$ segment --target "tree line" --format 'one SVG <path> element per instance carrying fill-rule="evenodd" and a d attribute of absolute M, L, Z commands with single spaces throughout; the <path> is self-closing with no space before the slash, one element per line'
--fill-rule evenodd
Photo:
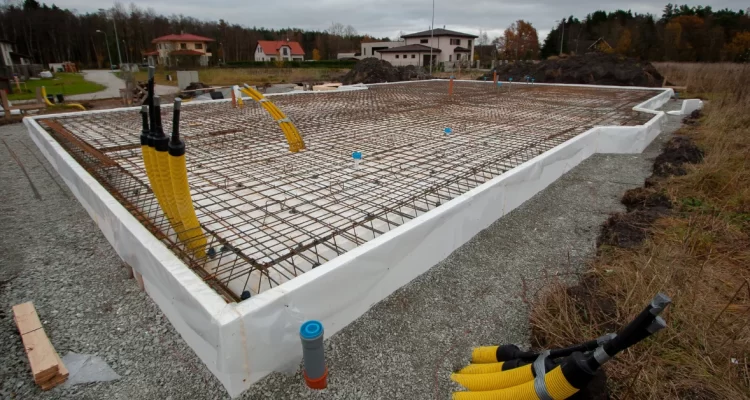
<path fill-rule="evenodd" d="M 597 11 L 580 20 L 572 16 L 562 19 L 559 23 L 547 36 L 540 50 L 540 57 L 544 58 L 561 53 L 581 53 L 593 50 L 620 54 L 655 61 L 694 61 L 701 62 L 734 61 L 742 62 L 750 61 L 750 17 L 745 10 L 734 11 L 728 9 L 714 10 L 709 6 L 699 6 L 675 5 L 670 3 L 666 5 L 660 18 L 650 14 L 642 14 L 619 10 L 613 12 Z"/>
<path fill-rule="evenodd" d="M 299 42 L 305 51 L 307 59 L 335 59 L 338 52 L 359 51 L 361 41 L 375 40 L 367 35 L 361 35 L 350 25 L 333 23 L 327 31 L 310 31 L 294 28 L 272 29 L 260 27 L 246 27 L 224 21 L 201 21 L 192 17 L 180 15 L 165 16 L 157 13 L 152 8 L 142 9 L 133 4 L 126 6 L 117 2 L 112 8 L 91 13 L 81 13 L 41 3 L 36 0 L 25 0 L 0 6 L 0 38 L 14 42 L 16 52 L 30 56 L 35 63 L 47 64 L 51 62 L 72 61 L 87 67 L 106 67 L 109 63 L 108 49 L 115 65 L 120 62 L 117 49 L 119 43 L 122 62 L 142 63 L 144 53 L 155 49 L 152 39 L 165 35 L 184 32 L 211 38 L 216 41 L 208 44 L 208 51 L 212 53 L 212 66 L 221 62 L 254 61 L 255 47 L 258 40 L 289 40 Z"/>
<path fill-rule="evenodd" d="M 180 15 L 163 16 L 152 9 L 117 3 L 111 8 L 97 12 L 81 13 L 41 3 L 37 0 L 15 0 L 0 7 L 0 38 L 15 42 L 15 52 L 28 55 L 37 63 L 72 61 L 87 67 L 108 65 L 108 54 L 112 54 L 113 62 L 143 62 L 143 53 L 154 50 L 153 39 L 168 34 L 186 32 L 215 39 L 207 48 L 212 54 L 211 63 L 253 61 L 257 40 L 288 40 L 300 42 L 308 59 L 335 59 L 338 52 L 358 51 L 362 42 L 378 40 L 367 35 L 359 35 L 353 26 L 334 22 L 326 31 L 310 31 L 294 28 L 274 29 L 242 26 L 224 21 L 201 21 L 192 17 Z M 750 18 L 746 11 L 714 10 L 709 6 L 681 6 L 667 4 L 660 17 L 621 10 L 612 12 L 595 11 L 581 20 L 573 16 L 561 19 L 540 45 L 536 29 L 529 23 L 519 19 L 499 37 L 491 40 L 481 31 L 476 44 L 494 46 L 493 57 L 501 59 L 538 59 L 560 54 L 579 54 L 594 50 L 615 53 L 655 61 L 750 61 Z"/>

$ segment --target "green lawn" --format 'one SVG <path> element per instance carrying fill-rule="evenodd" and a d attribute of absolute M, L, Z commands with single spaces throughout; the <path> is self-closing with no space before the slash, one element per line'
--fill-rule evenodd
<path fill-rule="evenodd" d="M 102 85 L 84 80 L 83 75 L 79 73 L 56 73 L 54 78 L 49 79 L 29 80 L 21 85 L 22 92 L 20 94 L 15 84 L 12 81 L 12 93 L 8 96 L 10 100 L 23 100 L 36 98 L 36 88 L 42 86 L 46 87 L 47 94 L 58 94 L 71 95 L 89 93 L 100 91 L 105 89 L 106 87 Z"/>

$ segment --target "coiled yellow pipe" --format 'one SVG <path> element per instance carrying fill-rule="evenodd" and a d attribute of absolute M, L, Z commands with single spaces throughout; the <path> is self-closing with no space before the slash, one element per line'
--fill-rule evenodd
<path fill-rule="evenodd" d="M 455 373 L 451 375 L 451 379 L 471 391 L 484 391 L 502 389 L 513 387 L 534 379 L 534 375 L 532 371 L 532 366 L 531 364 L 505 371 L 492 373 L 476 374 L 471 374 Z"/>
<path fill-rule="evenodd" d="M 533 379 L 529 381 L 519 385 L 504 389 L 486 391 L 464 392 L 455 392 L 453 395 L 453 400 L 538 400 L 539 398 L 535 392 Z M 545 384 L 548 392 L 554 400 L 565 400 L 579 391 L 572 386 L 563 375 L 561 367 L 558 366 L 545 375 Z"/>

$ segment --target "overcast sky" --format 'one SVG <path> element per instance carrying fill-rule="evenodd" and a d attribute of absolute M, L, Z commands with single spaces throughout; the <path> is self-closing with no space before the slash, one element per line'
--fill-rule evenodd
<path fill-rule="evenodd" d="M 378 37 L 397 37 L 400 30 L 408 33 L 430 29 L 432 0 L 212 0 L 163 0 L 153 1 L 135 0 L 134 4 L 144 8 L 151 7 L 158 13 L 167 15 L 180 14 L 204 20 L 216 20 L 220 19 L 250 27 L 254 26 L 272 28 L 294 27 L 309 30 L 326 30 L 334 21 L 352 25 L 361 35 L 365 33 Z M 510 1 L 486 0 L 435 0 L 435 26 L 475 34 L 481 29 L 487 31 L 491 39 L 501 34 L 503 30 L 515 20 L 522 19 L 530 22 L 537 28 L 541 42 L 559 18 L 573 15 L 578 18 L 599 9 L 609 11 L 623 9 L 641 13 L 652 13 L 659 16 L 666 2 L 642 0 L 638 1 L 579 0 L 575 1 L 544 0 Z M 99 8 L 108 7 L 107 3 L 90 0 L 39 0 L 49 4 L 53 2 L 59 6 L 83 12 L 95 11 Z M 682 0 L 677 3 L 692 5 L 709 5 L 716 9 L 729 8 L 735 10 L 745 9 L 750 6 L 750 0 L 727 0 L 702 2 Z"/>

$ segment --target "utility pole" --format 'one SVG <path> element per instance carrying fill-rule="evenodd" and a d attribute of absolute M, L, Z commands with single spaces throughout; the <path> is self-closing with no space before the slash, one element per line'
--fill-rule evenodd
<path fill-rule="evenodd" d="M 562 27 L 561 39 L 560 50 L 560 54 L 558 55 L 562 56 L 563 50 L 563 45 L 565 25 L 565 19 L 562 19 L 561 21 Z"/>
<path fill-rule="evenodd" d="M 96 30 L 97 33 L 103 33 L 105 36 L 105 42 L 107 50 L 109 60 L 110 64 L 110 69 L 112 69 L 112 60 L 111 53 L 109 48 L 107 35 L 106 32 L 105 32 L 101 30 Z"/>
<path fill-rule="evenodd" d="M 432 74 L 433 58 L 433 52 L 434 30 L 434 19 L 435 1 L 433 0 L 432 3 L 432 18 L 431 29 L 430 50 L 430 67 L 429 72 L 431 76 Z"/>

